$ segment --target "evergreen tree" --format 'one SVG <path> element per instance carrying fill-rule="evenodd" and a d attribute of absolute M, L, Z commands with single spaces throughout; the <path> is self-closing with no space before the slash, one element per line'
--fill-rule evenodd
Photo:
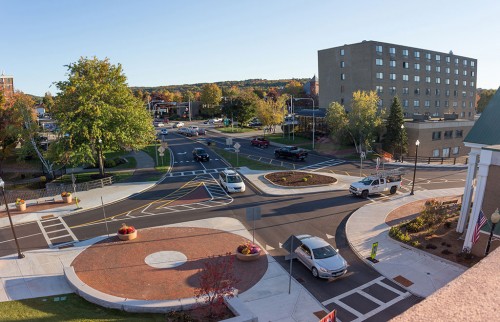
<path fill-rule="evenodd" d="M 383 143 L 384 149 L 390 153 L 399 155 L 406 152 L 408 140 L 407 136 L 406 131 L 402 125 L 404 125 L 404 117 L 403 110 L 400 103 L 398 98 L 394 97 L 393 101 L 390 108 L 390 112 L 387 121 L 386 127 L 387 131 Z"/>

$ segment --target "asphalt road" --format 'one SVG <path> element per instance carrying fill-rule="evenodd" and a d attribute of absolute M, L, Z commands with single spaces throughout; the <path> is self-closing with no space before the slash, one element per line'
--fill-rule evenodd
<path fill-rule="evenodd" d="M 102 209 L 96 209 L 63 217 L 64 221 L 76 238 L 82 240 L 107 234 L 106 224 L 103 217 L 103 210 L 106 214 L 108 230 L 114 233 L 124 221 L 138 228 L 152 227 L 214 217 L 229 217 L 239 219 L 252 233 L 254 223 L 245 221 L 246 208 L 257 206 L 261 208 L 262 219 L 255 223 L 255 237 L 284 268 L 289 269 L 289 261 L 285 260 L 286 251 L 279 246 L 291 235 L 308 234 L 322 237 L 340 251 L 349 264 L 348 273 L 341 278 L 333 280 L 321 280 L 313 278 L 311 273 L 300 263 L 294 260 L 292 275 L 310 291 L 329 310 L 336 308 L 341 321 L 353 321 L 356 312 L 366 314 L 366 318 L 374 321 L 390 319 L 420 300 L 386 279 L 366 265 L 350 250 L 345 237 L 345 223 L 352 212 L 367 203 L 390 197 L 385 195 L 373 196 L 366 200 L 350 196 L 347 191 L 330 192 L 289 196 L 268 196 L 248 184 L 246 193 L 227 195 L 217 182 L 217 172 L 229 166 L 202 143 L 170 132 L 166 140 L 173 156 L 172 175 L 152 188 L 128 199 L 107 205 Z M 464 186 L 465 170 L 418 169 L 415 190 Z M 306 161 L 284 161 L 290 169 L 308 167 L 308 171 L 324 171 L 359 176 L 360 164 L 311 154 Z M 16 225 L 16 230 L 25 249 L 47 248 L 47 244 L 37 223 Z M 273 148 L 263 149 L 251 146 L 248 140 L 236 139 L 241 145 L 240 152 L 251 157 L 273 159 Z M 191 152 L 194 147 L 205 147 L 211 156 L 210 161 L 202 163 L 193 160 Z M 1 243 L 0 255 L 11 253 L 15 246 L 10 243 Z M 215 196 L 218 200 L 207 206 L 199 207 L 196 200 L 207 200 Z M 375 170 L 373 163 L 365 166 L 360 172 L 368 174 Z M 0 239 L 7 239 L 11 232 L 6 228 L 0 229 Z M 225 137 L 211 137 L 220 146 L 225 145 Z M 411 178 L 404 181 L 407 190 L 411 182 Z"/>

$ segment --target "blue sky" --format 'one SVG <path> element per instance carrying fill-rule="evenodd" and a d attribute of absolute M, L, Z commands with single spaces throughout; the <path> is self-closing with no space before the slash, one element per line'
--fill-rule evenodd
<path fill-rule="evenodd" d="M 0 55 L 0 72 L 14 76 L 15 88 L 26 93 L 42 95 L 47 91 L 55 92 L 53 82 L 66 79 L 67 64 L 78 60 L 80 56 L 96 56 L 101 59 L 108 57 L 112 63 L 121 63 L 130 86 L 154 86 L 251 79 L 255 78 L 272 79 L 312 77 L 317 71 L 317 50 L 368 40 L 374 40 L 445 52 L 452 50 L 455 54 L 478 59 L 478 87 L 497 89 L 500 85 L 500 45 L 498 41 L 500 1 L 415 1 L 411 2 L 362 0 L 345 3 L 329 0 L 304 1 L 290 0 L 221 1 L 115 0 L 0 0 L 0 15 L 3 28 Z"/>

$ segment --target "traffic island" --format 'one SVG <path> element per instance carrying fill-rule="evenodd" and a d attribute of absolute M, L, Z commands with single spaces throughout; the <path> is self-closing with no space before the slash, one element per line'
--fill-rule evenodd
<path fill-rule="evenodd" d="M 283 171 L 281 172 L 272 172 L 265 175 L 264 174 L 264 178 L 271 183 L 278 186 L 283 187 L 291 187 L 295 188 L 300 187 L 307 187 L 322 186 L 334 184 L 338 181 L 336 178 L 319 174 L 300 171 Z"/>

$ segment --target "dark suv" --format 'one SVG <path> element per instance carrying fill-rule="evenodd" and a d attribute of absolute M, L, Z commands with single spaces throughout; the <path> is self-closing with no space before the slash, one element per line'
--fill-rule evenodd
<path fill-rule="evenodd" d="M 196 161 L 209 161 L 210 158 L 206 151 L 202 148 L 196 148 L 192 151 L 193 157 L 193 159 Z"/>

